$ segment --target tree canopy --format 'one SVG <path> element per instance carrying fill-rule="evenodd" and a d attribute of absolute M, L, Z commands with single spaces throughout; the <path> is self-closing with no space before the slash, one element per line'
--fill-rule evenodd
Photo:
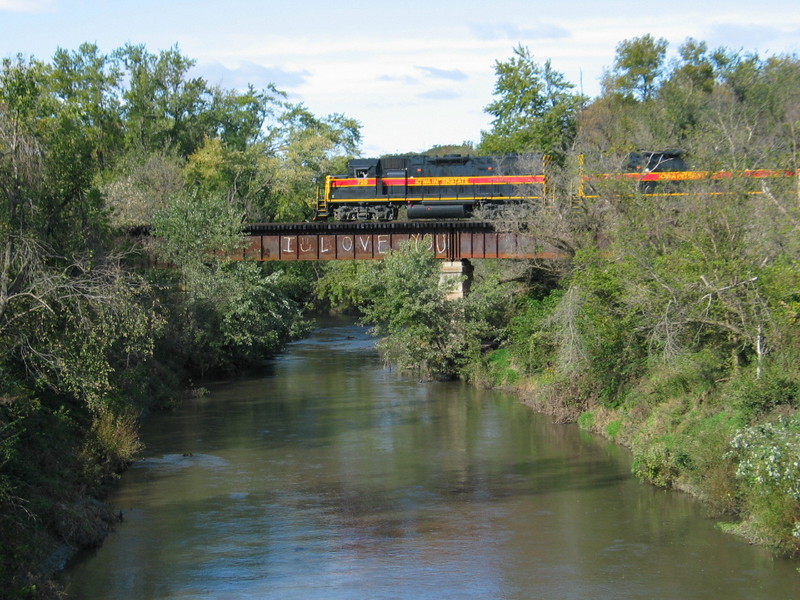
<path fill-rule="evenodd" d="M 234 90 L 213 86 L 193 73 L 194 62 L 175 47 L 155 53 L 132 43 L 107 54 L 91 43 L 74 50 L 59 49 L 50 62 L 21 56 L 3 59 L 0 69 L 0 468 L 0 579 L 11 597 L 26 597 L 35 563 L 48 549 L 46 544 L 28 545 L 31 529 L 44 540 L 47 527 L 73 531 L 58 543 L 85 544 L 85 531 L 98 525 L 88 522 L 74 530 L 58 520 L 80 512 L 84 496 L 136 455 L 136 415 L 154 406 L 166 406 L 183 395 L 191 377 L 254 365 L 305 330 L 303 311 L 310 283 L 301 268 L 277 268 L 228 260 L 219 250 L 242 246 L 242 220 L 303 219 L 311 214 L 317 182 L 359 148 L 359 123 L 342 115 L 317 116 L 272 86 Z M 153 225 L 152 248 L 171 269 L 150 269 L 131 243 L 130 226 Z M 53 444 L 40 443 L 50 432 Z"/>
<path fill-rule="evenodd" d="M 514 49 L 514 56 L 507 61 L 497 61 L 495 65 L 496 81 L 494 94 L 498 98 L 486 107 L 485 111 L 494 117 L 491 131 L 482 133 L 479 151 L 485 154 L 500 154 L 536 151 L 551 155 L 561 161 L 574 140 L 577 114 L 584 99 L 572 91 L 575 86 L 565 80 L 563 74 L 553 69 L 549 59 L 542 66 L 535 61 L 529 49 L 521 45 Z"/>

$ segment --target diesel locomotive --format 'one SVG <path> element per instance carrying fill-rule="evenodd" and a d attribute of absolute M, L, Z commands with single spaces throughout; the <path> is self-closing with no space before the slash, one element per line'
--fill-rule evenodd
<path fill-rule="evenodd" d="M 327 177 L 316 207 L 314 220 L 357 221 L 377 220 L 388 221 L 397 219 L 402 208 L 406 219 L 452 219 L 469 218 L 476 214 L 489 219 L 496 216 L 510 203 L 542 200 L 549 194 L 571 192 L 548 190 L 549 159 L 546 155 L 521 154 L 490 157 L 455 155 L 438 156 L 392 156 L 374 159 L 351 159 L 346 174 Z M 759 180 L 766 178 L 797 178 L 800 174 L 798 169 L 781 170 L 763 169 L 736 171 L 694 171 L 688 167 L 681 150 L 630 153 L 617 172 L 587 174 L 582 167 L 578 185 L 573 187 L 578 200 L 598 198 L 606 181 L 630 180 L 629 190 L 645 196 L 680 196 L 696 193 L 724 193 L 702 185 L 735 178 L 750 182 L 745 187 L 751 193 L 760 193 Z"/>
<path fill-rule="evenodd" d="M 511 155 L 499 157 L 482 157 L 458 155 L 436 156 L 404 156 L 349 160 L 347 174 L 327 177 L 322 195 L 317 203 L 315 219 L 319 220 L 331 217 L 337 221 L 376 220 L 396 220 L 401 208 L 406 208 L 406 218 L 448 219 L 470 217 L 478 207 L 492 214 L 508 202 L 538 199 L 544 197 L 546 190 L 546 177 L 543 169 L 545 157 L 538 155 Z"/>

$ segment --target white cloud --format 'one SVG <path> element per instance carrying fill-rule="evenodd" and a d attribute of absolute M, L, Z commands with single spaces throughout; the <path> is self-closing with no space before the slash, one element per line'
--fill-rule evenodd
<path fill-rule="evenodd" d="M 417 66 L 416 68 L 431 77 L 441 79 L 456 81 L 465 81 L 470 77 L 465 73 L 458 69 L 443 69 L 432 67 Z"/>
<path fill-rule="evenodd" d="M 516 24 L 508 23 L 503 23 L 491 24 L 482 22 L 471 25 L 471 29 L 476 36 L 482 40 L 502 40 L 514 42 L 518 40 L 525 39 L 531 40 L 538 39 L 551 39 L 558 38 L 562 39 L 571 37 L 569 29 L 567 27 L 550 23 L 536 23 L 530 26 L 522 27 Z"/>
<path fill-rule="evenodd" d="M 222 4 L 208 0 L 192 0 L 192 11 L 180 10 L 183 4 L 145 0 L 134 3 L 116 1 L 93 3 L 82 0 L 0 0 L 0 11 L 60 10 L 57 14 L 21 12 L 4 14 L 4 23 L 14 23 L 0 40 L 3 56 L 32 53 L 49 57 L 57 46 L 74 48 L 82 41 L 97 41 L 105 52 L 129 42 L 146 44 L 153 52 L 177 43 L 184 55 L 197 60 L 197 72 L 213 84 L 242 89 L 248 82 L 261 89 L 271 82 L 317 114 L 343 113 L 362 122 L 365 154 L 423 149 L 432 145 L 477 140 L 491 119 L 482 110 L 491 100 L 495 82 L 494 62 L 510 59 L 517 44 L 527 46 L 538 63 L 551 58 L 552 66 L 590 97 L 599 93 L 601 72 L 612 64 L 617 43 L 646 34 L 668 38 L 672 54 L 688 36 L 715 46 L 772 53 L 798 51 L 800 12 L 795 9 L 796 0 L 763 0 L 755 12 L 747 0 L 727 0 L 723 11 L 697 4 L 696 0 L 672 0 L 667 11 L 658 3 L 639 3 L 632 9 L 629 0 L 605 0 L 601 3 L 579 0 L 568 8 L 554 3 L 533 5 L 525 0 L 498 0 L 490 5 L 466 0 L 407 0 L 405 17 L 398 17 L 396 4 L 380 3 L 370 4 L 369 19 L 319 0 L 292 5 L 241 0 Z"/>
<path fill-rule="evenodd" d="M 273 84 L 280 88 L 291 88 L 302 86 L 307 80 L 310 73 L 306 70 L 287 70 L 282 68 L 262 65 L 249 61 L 243 61 L 235 67 L 228 67 L 218 62 L 207 63 L 198 65 L 195 70 L 198 74 L 213 85 L 219 85 L 225 88 L 242 89 L 252 84 L 256 89 L 266 88 L 268 84 Z"/>

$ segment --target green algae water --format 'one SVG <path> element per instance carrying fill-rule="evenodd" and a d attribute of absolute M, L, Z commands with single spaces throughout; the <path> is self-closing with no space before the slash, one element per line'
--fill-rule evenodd
<path fill-rule="evenodd" d="M 781 559 L 717 530 L 699 503 L 684 495 L 640 484 L 631 477 L 627 452 L 568 425 L 555 425 L 509 396 L 456 383 L 423 382 L 384 368 L 365 329 L 334 321 L 288 349 L 263 376 L 212 386 L 210 395 L 188 402 L 174 413 L 152 416 L 144 425 L 145 458 L 125 473 L 109 501 L 126 516 L 101 548 L 75 562 L 62 576 L 72 598 L 83 600 L 273 599 L 277 600 L 400 599 L 528 600 L 533 599 L 800 599 L 800 562 Z"/>

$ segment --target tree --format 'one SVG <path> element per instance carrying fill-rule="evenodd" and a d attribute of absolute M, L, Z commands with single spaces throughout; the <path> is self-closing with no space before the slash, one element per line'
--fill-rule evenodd
<path fill-rule="evenodd" d="M 665 57 L 669 41 L 663 38 L 655 39 L 650 33 L 643 36 L 623 41 L 617 46 L 614 66 L 611 72 L 607 74 L 604 83 L 606 93 L 611 92 L 618 93 L 625 97 L 637 99 L 642 102 L 650 100 L 654 95 L 659 81 L 663 74 Z"/>
<path fill-rule="evenodd" d="M 126 126 L 126 135 L 129 144 L 158 151 L 175 149 L 184 156 L 194 151 L 202 142 L 205 135 L 213 131 L 213 124 L 205 122 L 204 116 L 211 101 L 211 93 L 203 78 L 188 78 L 188 72 L 195 62 L 183 56 L 176 46 L 157 55 L 148 52 L 144 46 L 128 44 L 114 53 L 114 57 L 122 65 L 128 82 L 128 88 L 122 92 L 124 122 Z"/>
<path fill-rule="evenodd" d="M 120 99 L 118 92 L 122 74 L 118 65 L 107 56 L 100 53 L 97 45 L 84 43 L 75 52 L 59 48 L 54 55 L 52 63 L 49 67 L 49 86 L 54 96 L 70 108 L 87 136 L 91 138 L 99 168 L 110 168 L 113 164 L 113 159 L 119 151 L 123 131 L 121 115 Z"/>
<path fill-rule="evenodd" d="M 167 207 L 156 213 L 153 220 L 155 243 L 153 249 L 159 259 L 173 266 L 174 272 L 164 276 L 175 279 L 181 293 L 168 292 L 167 310 L 171 312 L 169 338 L 160 340 L 176 355 L 184 357 L 190 368 L 202 374 L 216 370 L 233 370 L 247 366 L 274 352 L 289 340 L 306 330 L 301 305 L 284 293 L 280 271 L 267 272 L 262 265 L 232 259 L 246 244 L 242 233 L 243 215 L 224 195 L 197 192 L 178 194 Z"/>
<path fill-rule="evenodd" d="M 360 139 L 359 124 L 352 119 L 336 114 L 320 118 L 312 115 L 304 106 L 281 102 L 270 111 L 270 121 L 261 125 L 266 133 L 242 149 L 227 144 L 224 137 L 206 138 L 202 146 L 188 158 L 186 172 L 188 185 L 208 192 L 226 194 L 230 202 L 244 211 L 249 221 L 295 221 L 308 218 L 312 213 L 315 196 L 327 173 L 342 171 L 347 156 L 355 154 Z"/>
<path fill-rule="evenodd" d="M 118 389 L 114 371 L 117 364 L 135 365 L 152 351 L 151 329 L 158 329 L 157 318 L 147 309 L 147 287 L 141 278 L 124 270 L 119 255 L 104 245 L 106 225 L 99 196 L 91 190 L 90 180 L 99 166 L 93 148 L 98 139 L 86 132 L 95 126 L 87 123 L 66 95 L 54 102 L 51 72 L 39 62 L 5 61 L 0 79 L 0 275 L 0 339 L 3 343 L 0 368 L 30 378 L 34 385 L 73 395 L 97 412 Z"/>
<path fill-rule="evenodd" d="M 285 102 L 285 96 L 273 88 L 240 92 L 210 87 L 203 79 L 189 76 L 193 62 L 175 48 L 156 54 L 131 44 L 109 55 L 86 43 L 76 51 L 58 50 L 50 64 L 20 56 L 0 62 L 0 578 L 9 595 L 27 597 L 33 587 L 26 574 L 37 570 L 31 564 L 49 550 L 41 541 L 51 534 L 60 544 L 86 543 L 84 533 L 96 523 L 83 523 L 83 512 L 73 512 L 106 476 L 132 458 L 138 447 L 135 415 L 144 407 L 171 401 L 183 391 L 188 375 L 222 368 L 238 369 L 254 363 L 306 330 L 302 316 L 306 280 L 282 269 L 227 259 L 219 251 L 240 248 L 243 215 L 301 215 L 313 196 L 314 181 L 358 144 L 358 123 L 339 115 L 316 118 L 307 109 Z M 162 253 L 175 269 L 137 269 L 142 263 L 117 248 L 130 248 L 128 236 L 117 236 L 117 226 L 155 224 Z M 67 534 L 59 520 L 81 514 L 80 534 Z"/>
<path fill-rule="evenodd" d="M 455 306 L 445 300 L 446 292 L 440 283 L 438 262 L 425 244 L 410 244 L 402 251 L 392 253 L 372 268 L 365 271 L 359 285 L 366 290 L 365 296 L 370 300 L 363 308 L 364 322 L 373 326 L 374 333 L 383 338 L 380 344 L 389 362 L 404 368 L 417 368 L 436 377 L 446 378 L 455 376 L 454 352 L 452 331 L 456 318 Z"/>
<path fill-rule="evenodd" d="M 485 111 L 494 117 L 491 132 L 483 132 L 479 152 L 490 154 L 499 154 L 534 151 L 551 155 L 558 161 L 562 160 L 576 133 L 576 114 L 585 100 L 572 92 L 574 85 L 565 80 L 563 74 L 553 69 L 549 60 L 542 66 L 535 62 L 528 49 L 520 45 L 514 49 L 515 56 L 505 62 L 497 61 L 495 65 L 496 79 L 494 94 L 499 97 L 486 107 Z"/>

